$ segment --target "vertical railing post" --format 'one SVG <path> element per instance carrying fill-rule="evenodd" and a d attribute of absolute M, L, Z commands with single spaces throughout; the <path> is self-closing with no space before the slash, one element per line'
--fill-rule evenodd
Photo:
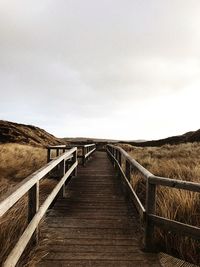
<path fill-rule="evenodd" d="M 28 194 L 28 223 L 30 223 L 30 222 L 33 218 L 37 212 L 39 208 L 39 181 L 37 181 L 32 187 L 29 191 Z M 33 234 L 32 239 L 33 244 L 37 244 L 38 242 L 38 227 L 37 227 Z"/>
<path fill-rule="evenodd" d="M 145 250 L 150 252 L 153 251 L 154 251 L 154 226 L 153 222 L 151 222 L 149 218 L 149 214 L 154 214 L 155 212 L 156 193 L 156 185 L 149 182 L 148 177 L 147 179 L 146 198 L 146 211 L 145 230 Z"/>
<path fill-rule="evenodd" d="M 82 165 L 85 166 L 85 146 L 83 144 L 82 151 Z"/>
<path fill-rule="evenodd" d="M 51 150 L 48 146 L 47 151 L 47 163 L 51 162 L 50 161 Z"/>
<path fill-rule="evenodd" d="M 66 162 L 64 158 L 60 164 L 59 169 L 60 167 L 60 179 L 65 175 L 66 169 L 66 165 L 65 167 Z M 64 183 L 61 190 L 61 196 L 64 197 L 66 196 L 66 189 L 65 191 L 66 184 Z"/>
<path fill-rule="evenodd" d="M 115 160 L 116 157 L 116 150 L 117 149 L 113 148 L 113 154 Z M 115 161 L 114 159 L 113 162 L 114 168 L 115 166 Z"/>
<path fill-rule="evenodd" d="M 119 151 L 119 164 L 121 167 L 122 164 L 121 151 Z"/>
<path fill-rule="evenodd" d="M 72 165 L 76 162 L 77 162 L 77 149 L 73 152 Z M 76 167 L 73 172 L 72 174 L 73 176 L 77 176 L 77 167 Z"/>
<path fill-rule="evenodd" d="M 129 161 L 127 160 L 126 159 L 125 166 L 125 173 L 128 180 L 130 183 L 131 175 L 131 166 Z"/>
<path fill-rule="evenodd" d="M 116 148 L 116 159 L 118 162 L 118 150 Z"/>

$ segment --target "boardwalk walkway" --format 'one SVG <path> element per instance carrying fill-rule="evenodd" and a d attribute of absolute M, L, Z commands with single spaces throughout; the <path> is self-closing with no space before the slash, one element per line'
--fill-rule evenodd
<path fill-rule="evenodd" d="M 49 253 L 39 264 L 40 267 L 64 267 L 68 266 L 79 267 L 108 267 L 114 267 L 139 266 L 143 267 L 148 266 L 156 267 L 160 266 L 156 255 L 152 254 L 146 254 L 141 251 L 139 242 L 137 238 L 137 224 L 134 218 L 134 210 L 126 200 L 122 191 L 118 178 L 115 176 L 113 167 L 108 158 L 106 152 L 95 152 L 92 159 L 87 163 L 86 167 L 78 167 L 78 177 L 72 179 L 68 185 L 66 198 L 59 198 L 54 206 L 47 216 L 46 220 L 48 228 L 44 234 L 49 240 Z"/>

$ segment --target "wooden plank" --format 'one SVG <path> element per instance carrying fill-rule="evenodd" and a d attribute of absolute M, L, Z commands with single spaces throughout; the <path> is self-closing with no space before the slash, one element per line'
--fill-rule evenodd
<path fill-rule="evenodd" d="M 144 260 L 141 264 L 141 260 L 124 260 L 122 261 L 118 260 L 116 266 L 116 261 L 110 260 L 66 260 L 67 261 L 63 260 L 58 261 L 54 260 L 50 259 L 52 260 L 46 260 L 37 266 L 42 267 L 117 267 L 115 266 L 122 267 L 131 267 L 135 266 L 144 267 L 160 267 L 160 265 L 153 262 L 150 266 L 149 262 L 145 261 Z"/>
<path fill-rule="evenodd" d="M 52 237 L 51 241 L 51 245 L 62 245 L 67 247 L 70 245 L 83 245 L 88 246 L 93 245 L 106 246 L 125 246 L 134 247 L 136 244 L 138 247 L 138 241 L 136 237 L 134 236 L 133 238 L 125 239 L 115 239 L 115 237 L 109 238 L 102 238 L 102 237 L 98 239 L 99 238 L 82 238 L 78 237 L 74 238 L 65 238 L 63 237 L 59 238 L 57 237 L 53 239 Z M 51 238 L 51 233 L 50 232 L 47 236 Z"/>
<path fill-rule="evenodd" d="M 78 244 L 74 245 L 75 244 L 70 244 L 67 246 L 60 244 L 61 245 L 56 244 L 52 244 L 50 248 L 50 252 L 59 252 L 80 253 L 84 252 L 87 253 L 113 253 L 111 252 L 118 253 L 135 253 L 142 254 L 142 252 L 141 251 L 135 243 L 133 246 L 127 245 L 126 246 L 120 245 L 116 246 L 116 245 L 92 245 L 82 245 Z"/>
<path fill-rule="evenodd" d="M 144 257 L 144 253 L 138 253 L 138 251 L 134 252 L 132 252 L 122 253 L 118 252 L 114 253 L 108 252 L 107 254 L 106 252 L 100 253 L 87 253 L 81 252 L 83 253 L 77 252 L 78 253 L 72 252 L 74 253 L 66 252 L 52 252 L 47 255 L 46 258 L 50 260 L 54 260 L 56 259 L 57 261 L 64 260 L 115 260 L 116 262 L 119 260 L 123 261 L 122 260 L 126 261 L 129 260 L 133 260 L 143 262 L 146 260 L 146 263 L 149 261 L 147 260 L 152 258 L 152 255 L 145 255 L 145 260 Z"/>
<path fill-rule="evenodd" d="M 90 229 L 93 228 L 105 228 L 105 224 L 107 228 L 132 228 L 133 224 L 131 220 L 130 222 L 130 219 L 112 219 L 114 220 L 99 219 L 93 220 L 95 219 L 84 219 L 80 221 L 79 219 L 69 218 L 63 217 L 58 219 L 54 217 L 47 220 L 45 221 L 47 222 L 49 227 L 56 227 L 56 225 L 61 228 L 61 227 L 66 228 L 85 228 L 89 227 Z"/>

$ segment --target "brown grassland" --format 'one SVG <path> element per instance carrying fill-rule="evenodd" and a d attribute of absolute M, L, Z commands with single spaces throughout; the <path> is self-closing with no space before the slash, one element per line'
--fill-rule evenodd
<path fill-rule="evenodd" d="M 25 178 L 32 173 L 41 167 L 46 163 L 46 149 L 42 148 L 34 147 L 26 145 L 14 144 L 9 143 L 0 145 L 0 197 L 7 192 L 10 188 L 14 186 Z M 0 227 L 0 266 L 5 259 L 8 255 L 10 250 L 16 243 L 25 228 L 27 224 L 27 195 L 26 195 L 21 199 L 5 214 L 1 220 Z M 36 249 L 31 249 L 31 253 L 29 253 L 30 249 L 28 249 L 23 255 L 18 265 L 19 266 L 33 266 L 36 261 L 45 253 L 45 249 L 47 240 L 41 240 L 38 245 Z M 43 179 L 41 185 L 40 200 L 43 200 L 56 183 L 51 180 Z M 41 227 L 45 227 L 45 223 L 42 223 Z M 32 245 L 30 243 L 29 247 Z"/>
<path fill-rule="evenodd" d="M 155 175 L 165 177 L 195 182 L 200 182 L 200 143 L 185 143 L 187 144 L 173 145 L 165 145 L 161 147 L 148 147 L 142 148 L 124 144 L 125 145 L 119 145 L 125 150 L 136 160 L 143 166 Z M 156 203 L 156 213 L 161 216 L 199 227 L 200 225 L 200 194 L 187 191 L 163 187 L 158 187 Z M 156 229 L 156 243 L 158 248 L 193 263 L 200 264 L 200 243 L 189 238 L 180 236 L 175 234 L 158 229 Z M 146 185 L 144 179 L 138 173 L 133 175 L 131 181 L 132 185 L 142 202 L 145 203 L 145 191 Z"/>
<path fill-rule="evenodd" d="M 167 145 L 160 147 L 151 147 L 141 148 L 123 144 L 122 147 L 136 160 L 155 175 L 197 182 L 200 182 L 200 143 L 189 143 L 178 145 Z M 0 145 L 0 197 L 12 187 L 46 163 L 46 148 L 31 147 L 27 145 L 13 144 L 8 144 Z M 199 194 L 192 193 L 187 191 L 160 187 L 157 193 L 157 207 L 156 211 L 158 215 L 186 223 L 198 226 L 200 225 L 200 201 Z M 4 261 L 10 250 L 16 243 L 27 224 L 27 196 L 25 195 L 21 200 L 17 202 L 11 210 L 4 215 L 0 225 L 0 265 Z M 158 229 L 156 231 L 156 242 L 160 249 L 180 257 L 196 264 L 200 264 L 200 244 L 188 238 L 180 237 L 169 232 L 162 231 Z M 47 240 L 41 240 L 38 246 L 29 253 L 27 249 L 22 258 L 18 266 L 33 266 L 36 261 L 44 254 Z M 145 202 L 145 180 L 137 173 L 132 179 L 132 184 L 143 203 Z M 44 179 L 41 183 L 40 197 L 42 201 L 55 185 L 55 181 Z M 45 226 L 44 221 L 40 228 Z"/>

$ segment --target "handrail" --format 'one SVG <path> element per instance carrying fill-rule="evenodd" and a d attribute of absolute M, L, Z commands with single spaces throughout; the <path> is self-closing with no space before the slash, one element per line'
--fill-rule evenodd
<path fill-rule="evenodd" d="M 94 152 L 96 149 L 96 144 L 86 144 L 88 145 L 84 145 L 82 148 L 82 164 L 85 165 L 85 164 L 90 157 Z"/>
<path fill-rule="evenodd" d="M 163 227 L 180 234 L 186 235 L 191 237 L 200 239 L 200 228 L 198 227 L 182 223 L 162 217 L 155 215 L 156 195 L 156 186 L 158 185 L 165 186 L 173 188 L 181 189 L 200 193 L 200 183 L 191 182 L 155 176 L 136 161 L 137 160 L 132 159 L 130 155 L 120 147 L 112 145 L 107 145 L 107 151 L 112 161 L 117 168 L 119 172 L 121 177 L 125 180 L 129 190 L 131 186 L 132 199 L 139 213 L 141 218 L 144 219 L 145 225 L 145 249 L 148 251 L 152 251 L 154 247 L 154 230 L 155 226 Z M 136 193 L 132 187 L 130 183 L 131 173 L 136 170 L 141 174 L 142 174 L 146 181 L 146 207 L 144 208 L 139 199 Z M 125 174 L 122 168 L 122 155 L 125 160 Z"/>
<path fill-rule="evenodd" d="M 38 225 L 44 215 L 62 188 L 63 197 L 65 192 L 65 184 L 68 179 L 72 175 L 76 176 L 76 169 L 78 164 L 77 157 L 77 148 L 75 147 L 66 152 L 62 155 L 57 157 L 53 160 L 40 169 L 29 176 L 19 184 L 15 187 L 3 197 L 0 203 L 0 216 L 4 215 L 24 194 L 28 192 L 29 197 L 28 202 L 28 225 L 15 246 L 10 253 L 7 258 L 3 265 L 5 267 L 14 267 L 17 263 L 30 240 L 37 242 L 38 238 Z M 55 167 L 57 167 L 57 174 L 60 179 L 58 183 L 39 208 L 39 181 Z"/>
<path fill-rule="evenodd" d="M 76 145 L 79 150 L 79 147 L 81 151 L 80 156 L 78 153 L 78 158 L 81 158 L 82 164 L 84 166 L 96 149 L 96 144 L 87 144 L 85 145 Z M 71 146 L 69 145 L 59 145 L 57 146 L 48 146 L 47 151 L 48 155 L 47 156 L 47 162 L 50 162 L 52 160 L 51 155 L 51 150 L 56 150 L 56 156 L 60 155 L 60 151 L 62 153 L 67 150 L 71 148 Z"/>

